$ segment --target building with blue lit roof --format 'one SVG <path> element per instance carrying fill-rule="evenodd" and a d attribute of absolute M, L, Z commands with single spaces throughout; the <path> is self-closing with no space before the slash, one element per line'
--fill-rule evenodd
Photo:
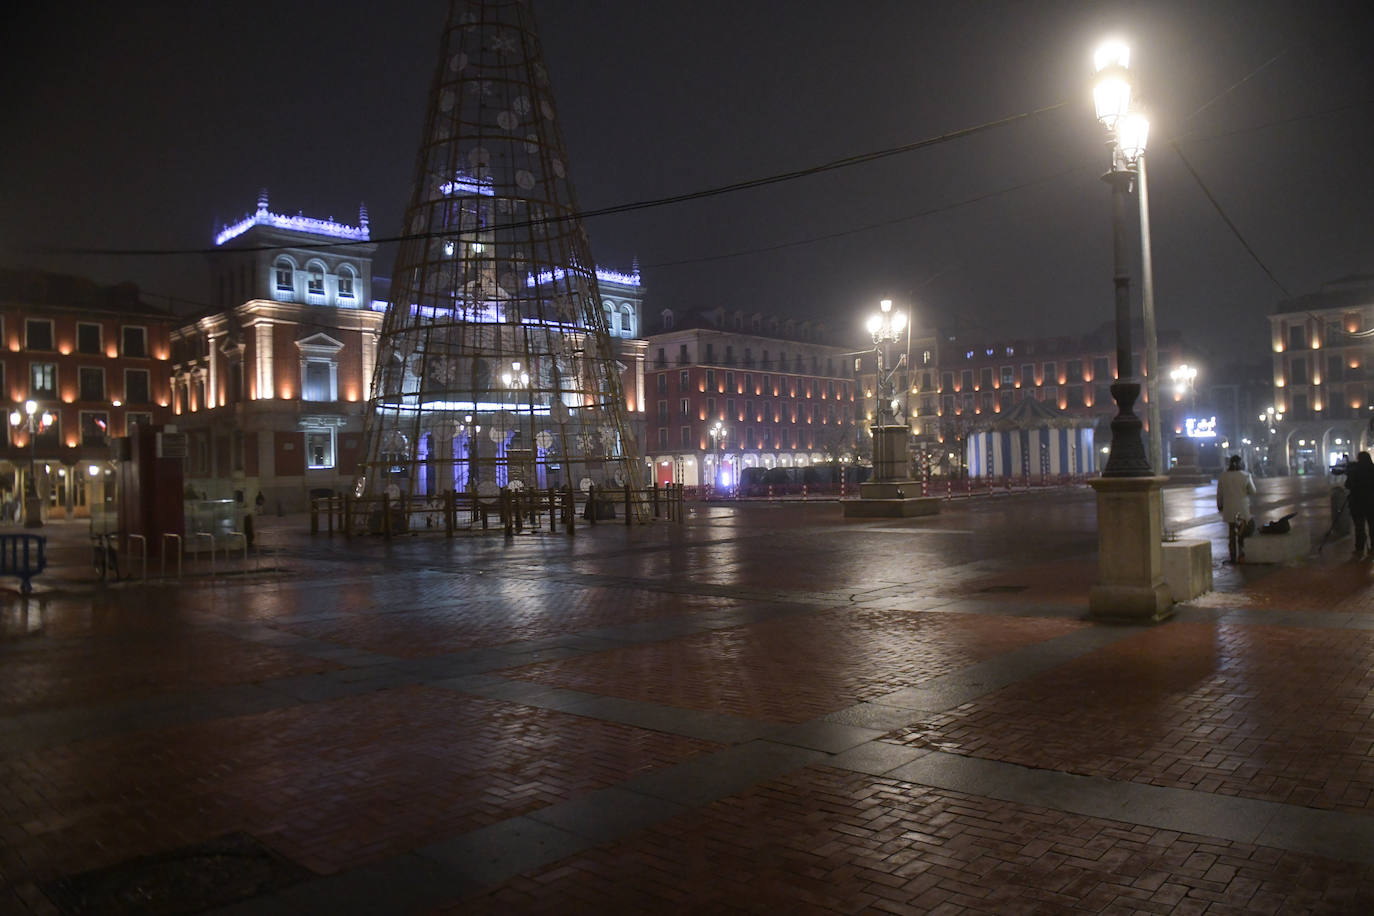
<path fill-rule="evenodd" d="M 254 212 L 217 233 L 211 262 L 214 308 L 190 319 L 171 334 L 173 423 L 188 434 L 187 482 L 198 494 L 211 499 L 232 499 L 250 507 L 262 492 L 266 511 L 301 511 L 314 496 L 346 492 L 354 483 L 363 448 L 363 421 L 389 289 L 386 279 L 372 275 L 376 244 L 371 241 L 367 210 L 361 207 L 357 224 L 274 212 L 264 190 Z M 643 288 L 637 265 L 629 274 L 597 269 L 607 326 L 621 370 L 628 407 L 642 442 L 646 342 L 641 339 Z"/>

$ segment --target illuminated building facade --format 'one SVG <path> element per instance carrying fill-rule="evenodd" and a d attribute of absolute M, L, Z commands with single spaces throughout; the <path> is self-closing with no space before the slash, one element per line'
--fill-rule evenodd
<path fill-rule="evenodd" d="M 643 448 L 652 481 L 733 491 L 744 468 L 800 467 L 828 462 L 853 463 L 860 455 L 858 437 L 861 410 L 851 348 L 833 346 L 825 325 L 720 308 L 708 311 L 679 314 L 667 309 L 660 314 L 660 331 L 648 337 L 646 436 Z"/>
<path fill-rule="evenodd" d="M 358 225 L 273 213 L 264 191 L 255 212 L 217 234 L 211 259 L 213 292 L 218 309 L 185 322 L 172 333 L 172 410 L 178 427 L 188 434 L 187 484 L 206 498 L 234 498 L 250 507 L 261 491 L 268 511 L 299 511 L 311 496 L 342 492 L 356 473 L 360 452 L 362 410 L 375 363 L 376 341 L 382 314 L 373 304 L 372 255 L 366 209 L 360 211 Z"/>
<path fill-rule="evenodd" d="M 1278 472 L 1318 474 L 1345 455 L 1371 448 L 1370 422 L 1374 415 L 1374 275 L 1356 275 L 1323 284 L 1317 292 L 1281 302 L 1269 318 L 1273 363 L 1272 407 L 1283 419 L 1262 425 L 1261 435 L 1273 441 L 1268 454 Z"/>
<path fill-rule="evenodd" d="M 373 253 L 367 211 L 360 210 L 358 225 L 273 212 L 264 191 L 255 212 L 218 233 L 212 264 L 212 293 L 217 308 L 190 319 L 182 319 L 170 334 L 171 374 L 168 397 L 173 421 L 189 436 L 186 481 L 199 495 L 214 499 L 233 498 L 251 507 L 261 491 L 268 511 L 300 511 L 313 495 L 342 493 L 355 482 L 362 457 L 363 414 L 376 363 L 377 344 L 391 284 L 372 274 Z M 597 269 L 606 319 L 632 417 L 643 418 L 645 342 L 641 339 L 643 287 L 637 266 L 628 273 Z"/>
<path fill-rule="evenodd" d="M 169 341 L 177 319 L 168 311 L 146 302 L 131 283 L 106 288 L 80 277 L 26 270 L 0 270 L 0 382 L 6 418 L 17 412 L 20 423 L 4 422 L 6 446 L 0 469 L 0 490 L 16 496 L 32 463 L 35 484 L 49 517 L 85 517 L 104 491 L 111 458 L 110 437 L 124 436 L 135 425 L 166 422 L 169 412 Z M 31 443 L 24 403 L 35 401 L 36 435 Z M 53 422 L 42 424 L 45 413 Z"/>
<path fill-rule="evenodd" d="M 938 374 L 933 391 L 919 395 L 918 416 L 935 434 L 942 451 L 942 465 L 968 463 L 964 453 L 971 431 L 985 427 L 1028 397 L 1072 417 L 1094 420 L 1097 442 L 1110 442 L 1109 424 L 1117 409 L 1109 389 L 1116 377 L 1115 328 L 1106 323 L 1088 335 L 992 341 L 985 336 L 943 331 L 938 337 Z M 1167 456 L 1171 429 L 1181 434 L 1187 406 L 1168 389 L 1160 394 L 1164 448 Z M 1161 331 L 1157 337 L 1161 378 L 1185 360 L 1182 339 L 1176 332 Z M 1099 451 L 1094 461 L 1083 455 L 1073 458 L 1077 473 L 1091 472 L 1105 464 L 1106 456 Z M 1143 385 L 1135 413 L 1146 421 L 1148 395 Z M 1144 366 L 1143 352 L 1132 355 L 1135 366 Z M 928 424 L 932 410 L 938 422 Z M 1142 342 L 1143 332 L 1133 336 Z"/>

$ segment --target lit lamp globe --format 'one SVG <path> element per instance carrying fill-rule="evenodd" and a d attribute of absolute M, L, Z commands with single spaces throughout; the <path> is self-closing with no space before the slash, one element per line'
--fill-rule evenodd
<path fill-rule="evenodd" d="M 1123 156 L 1128 164 L 1134 164 L 1145 153 L 1149 134 L 1149 119 L 1142 113 L 1137 111 L 1129 113 L 1120 119 L 1117 126 L 1118 144 Z"/>
<path fill-rule="evenodd" d="M 1109 41 L 1100 46 L 1094 54 L 1094 65 L 1096 76 L 1093 87 L 1093 97 L 1097 120 L 1110 131 L 1115 129 L 1119 120 L 1128 114 L 1131 97 L 1131 85 L 1128 72 L 1130 51 L 1128 46 L 1118 41 Z"/>

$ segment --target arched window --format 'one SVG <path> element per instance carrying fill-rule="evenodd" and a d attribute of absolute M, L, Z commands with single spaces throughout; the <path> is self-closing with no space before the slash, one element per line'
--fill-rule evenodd
<path fill-rule="evenodd" d="M 306 266 L 307 284 L 306 282 L 307 301 L 322 302 L 325 294 L 324 284 L 325 270 L 324 265 L 317 260 L 309 262 Z"/>
<path fill-rule="evenodd" d="M 279 298 L 289 298 L 294 289 L 294 265 L 290 260 L 284 257 L 279 257 L 276 262 L 274 268 L 276 290 Z"/>
<path fill-rule="evenodd" d="M 338 288 L 338 297 L 341 299 L 347 299 L 352 300 L 355 296 L 355 285 L 356 275 L 354 270 L 350 265 L 344 264 L 339 269 L 337 278 Z"/>
<path fill-rule="evenodd" d="M 617 336 L 618 328 L 613 302 L 607 301 L 603 303 L 605 323 L 608 333 L 612 336 Z"/>
<path fill-rule="evenodd" d="M 628 338 L 632 338 L 636 335 L 635 318 L 633 307 L 628 305 L 622 305 L 620 313 L 620 322 L 621 336 Z"/>

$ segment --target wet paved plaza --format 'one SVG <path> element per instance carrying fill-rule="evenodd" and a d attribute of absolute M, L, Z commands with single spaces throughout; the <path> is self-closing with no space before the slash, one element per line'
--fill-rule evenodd
<path fill-rule="evenodd" d="M 833 502 L 696 506 L 685 524 L 599 525 L 576 533 L 360 539 L 306 535 L 304 519 L 266 520 L 262 539 L 276 551 L 242 569 L 194 567 L 183 581 L 99 585 L 77 570 L 79 546 L 63 554 L 30 599 L 4 598 L 0 634 L 0 912 L 297 913 L 928 912 L 1361 913 L 1374 908 L 1374 566 L 1349 560 L 1349 538 L 1295 567 L 1215 566 L 1216 589 L 1156 627 L 1109 626 L 1084 617 L 1097 556 L 1092 492 L 1068 489 L 950 501 L 935 518 L 845 521 Z M 1323 481 L 1261 480 L 1261 517 L 1301 510 L 1318 545 L 1329 522 Z M 1166 490 L 1166 530 L 1226 546 L 1210 488 Z M 50 525 L 49 535 L 79 545 L 80 531 Z"/>

